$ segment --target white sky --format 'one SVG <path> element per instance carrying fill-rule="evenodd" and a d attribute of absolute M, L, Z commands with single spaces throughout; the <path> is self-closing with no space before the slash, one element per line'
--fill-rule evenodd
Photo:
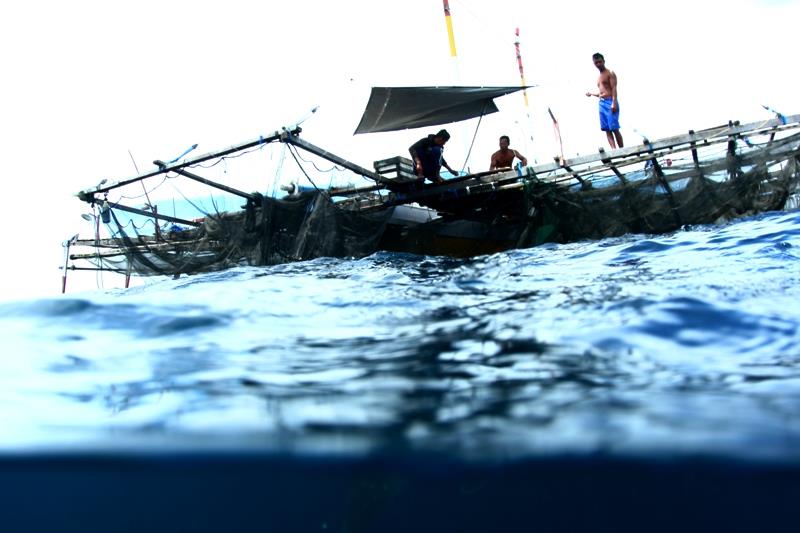
<path fill-rule="evenodd" d="M 770 117 L 762 103 L 788 114 L 800 113 L 796 32 L 791 29 L 800 18 L 800 0 L 716 0 L 655 2 L 562 0 L 548 3 L 525 0 L 450 0 L 458 58 L 450 58 L 441 0 L 267 2 L 263 1 L 141 0 L 135 2 L 42 0 L 38 2 L 4 2 L 0 10 L 0 124 L 5 200 L 1 222 L 6 236 L 0 278 L 0 299 L 25 298 L 60 294 L 61 242 L 77 231 L 89 235 L 90 229 L 79 217 L 88 208 L 72 195 L 106 177 L 111 181 L 134 175 L 129 149 L 143 171 L 155 159 L 171 159 L 196 142 L 198 155 L 258 137 L 304 116 L 317 104 L 321 109 L 303 125 L 305 139 L 370 169 L 373 160 L 405 154 L 408 146 L 429 130 L 353 136 L 372 85 L 518 85 L 520 81 L 514 49 L 514 28 L 518 26 L 526 83 L 539 86 L 528 91 L 530 105 L 526 110 L 520 93 L 498 100 L 501 112 L 483 120 L 469 165 L 473 171 L 485 170 L 499 134 L 510 134 L 513 146 L 538 162 L 549 161 L 557 152 L 547 106 L 559 117 L 566 156 L 592 152 L 606 143 L 596 119 L 596 100 L 584 97 L 598 76 L 590 55 L 599 50 L 618 76 L 622 132 L 628 145 L 642 141 L 634 129 L 654 138 L 717 125 L 732 119 L 747 122 Z M 445 152 L 452 167 L 461 166 L 476 123 L 447 127 L 454 135 Z"/>

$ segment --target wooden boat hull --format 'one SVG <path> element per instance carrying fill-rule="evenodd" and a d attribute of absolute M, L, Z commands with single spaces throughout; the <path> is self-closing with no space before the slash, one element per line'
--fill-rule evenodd
<path fill-rule="evenodd" d="M 380 250 L 426 255 L 446 256 L 463 258 L 495 253 L 515 248 L 523 228 L 518 224 L 501 223 L 496 225 L 466 220 L 440 218 L 440 219 L 422 224 L 394 224 L 390 220 L 378 245 Z"/>

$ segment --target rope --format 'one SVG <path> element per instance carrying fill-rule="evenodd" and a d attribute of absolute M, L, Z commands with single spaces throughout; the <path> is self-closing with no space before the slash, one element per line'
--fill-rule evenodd
<path fill-rule="evenodd" d="M 480 125 L 482 121 L 487 103 L 485 101 L 477 124 L 475 130 L 468 152 L 463 165 L 461 169 L 461 173 L 463 173 L 466 167 L 474 145 Z"/>
<path fill-rule="evenodd" d="M 144 179 L 139 181 L 142 185 L 144 190 L 144 194 L 136 196 L 124 195 L 119 196 L 120 199 L 124 199 L 135 200 L 144 197 L 147 199 L 148 204 L 152 205 L 150 202 L 148 194 L 153 192 L 162 186 L 170 177 L 168 174 L 164 174 L 161 182 L 156 185 L 149 190 L 145 189 L 143 183 Z M 172 176 L 173 178 L 176 176 Z"/>
<path fill-rule="evenodd" d="M 295 153 L 295 149 L 290 146 L 289 152 L 295 160 L 298 166 L 308 180 L 317 191 L 324 194 L 322 190 L 317 187 L 317 186 L 307 173 L 300 163 L 298 157 Z"/>
<path fill-rule="evenodd" d="M 285 159 L 286 150 L 288 145 L 284 143 L 282 146 L 278 163 L 275 170 L 275 174 L 272 180 L 272 187 L 271 196 L 275 197 L 277 192 L 278 186 L 281 180 L 283 166 Z"/>
<path fill-rule="evenodd" d="M 311 164 L 319 172 L 327 173 L 332 172 L 335 170 L 342 171 L 346 168 L 335 165 L 331 168 L 327 170 L 320 169 L 313 161 L 304 159 L 299 155 L 298 151 L 295 156 L 304 162 Z"/>
<path fill-rule="evenodd" d="M 203 163 L 199 163 L 192 165 L 190 165 L 186 168 L 212 168 L 215 166 L 228 159 L 235 159 L 262 149 L 266 146 L 270 144 L 275 141 L 268 142 L 270 143 L 261 142 L 255 147 L 248 150 L 244 150 L 236 153 L 236 155 L 227 155 L 217 158 L 213 163 L 209 165 L 204 165 Z"/>

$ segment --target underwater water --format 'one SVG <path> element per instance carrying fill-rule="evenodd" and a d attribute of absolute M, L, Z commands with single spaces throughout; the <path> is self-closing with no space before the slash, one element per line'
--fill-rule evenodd
<path fill-rule="evenodd" d="M 0 451 L 60 450 L 235 449 L 345 456 L 393 453 L 442 452 L 471 461 L 540 457 L 552 454 L 675 456 L 703 455 L 797 462 L 800 456 L 800 212 L 769 213 L 721 226 L 692 227 L 663 236 L 632 235 L 607 240 L 545 246 L 464 260 L 381 253 L 360 260 L 328 259 L 154 281 L 141 287 L 67 295 L 57 298 L 0 304 L 0 334 L 5 345 L 0 362 Z"/>

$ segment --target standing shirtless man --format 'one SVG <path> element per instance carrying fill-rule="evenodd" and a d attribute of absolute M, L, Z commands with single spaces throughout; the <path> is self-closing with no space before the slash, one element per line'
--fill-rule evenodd
<path fill-rule="evenodd" d="M 623 139 L 619 130 L 619 105 L 617 95 L 617 77 L 615 73 L 605 67 L 605 63 L 604 56 L 599 53 L 593 54 L 593 61 L 600 73 L 597 83 L 598 92 L 586 92 L 587 97 L 594 96 L 599 98 L 599 111 L 601 130 L 605 131 L 610 147 L 614 149 L 623 147 Z"/>
<path fill-rule="evenodd" d="M 523 166 L 527 166 L 527 159 L 516 150 L 509 148 L 510 140 L 508 136 L 504 135 L 499 138 L 499 145 L 500 149 L 492 155 L 490 165 L 490 170 L 494 170 L 500 168 L 512 167 L 512 164 L 515 157 L 519 159 Z"/>

